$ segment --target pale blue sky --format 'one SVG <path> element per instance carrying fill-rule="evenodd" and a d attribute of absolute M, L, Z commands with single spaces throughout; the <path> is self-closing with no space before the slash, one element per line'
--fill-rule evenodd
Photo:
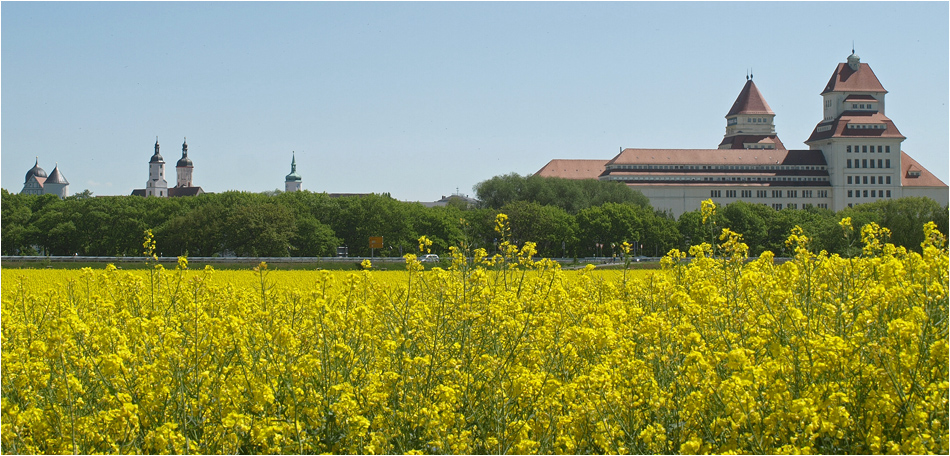
<path fill-rule="evenodd" d="M 47 173 L 58 163 L 74 194 L 87 188 L 97 195 L 124 195 L 145 185 L 155 137 L 159 136 L 171 186 L 183 138 L 187 136 L 195 183 L 209 192 L 282 190 L 294 150 L 305 190 L 321 192 L 388 192 L 400 200 L 432 201 L 457 190 L 470 195 L 475 183 L 506 172 L 533 173 L 554 158 L 611 159 L 621 147 L 716 148 L 725 132 L 725 116 L 744 84 L 747 68 L 776 115 L 777 133 L 788 148 L 800 149 L 822 114 L 821 91 L 838 63 L 850 55 L 852 42 L 888 91 L 886 113 L 907 138 L 902 148 L 948 183 L 948 97 L 950 58 L 947 2 L 633 3 L 192 3 L 27 3 L 3 1 L 2 7 L 2 187 L 17 193 L 36 156 Z"/>

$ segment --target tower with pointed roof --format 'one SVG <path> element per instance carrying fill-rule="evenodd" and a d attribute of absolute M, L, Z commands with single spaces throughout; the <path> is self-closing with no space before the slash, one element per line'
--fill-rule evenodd
<path fill-rule="evenodd" d="M 160 153 L 160 146 L 157 137 L 154 147 L 154 153 L 149 162 L 149 179 L 146 185 L 145 196 L 168 197 L 168 185 L 164 175 L 164 167 L 165 163 Z"/>
<path fill-rule="evenodd" d="M 48 194 L 54 194 L 64 199 L 68 194 L 68 187 L 69 183 L 58 169 L 58 162 L 54 167 L 54 169 L 47 178 L 44 184 L 44 192 Z"/>
<path fill-rule="evenodd" d="M 176 165 L 177 179 L 176 188 L 192 187 L 193 162 L 188 156 L 188 150 L 187 139 L 185 138 L 182 145 L 182 156 Z"/>
<path fill-rule="evenodd" d="M 775 115 L 753 81 L 751 76 L 747 75 L 745 84 L 730 110 L 725 117 L 727 121 L 726 132 L 718 148 L 723 149 L 786 149 L 776 134 L 774 122 Z"/>
<path fill-rule="evenodd" d="M 902 196 L 901 180 L 901 144 L 905 138 L 890 119 L 885 114 L 885 96 L 887 92 L 868 64 L 862 63 L 853 50 L 846 61 L 838 64 L 821 94 L 823 102 L 823 120 L 818 123 L 805 143 L 810 149 L 823 151 L 828 165 L 831 184 L 835 188 L 831 209 L 837 210 L 883 198 L 897 198 Z"/>
<path fill-rule="evenodd" d="M 296 169 L 295 154 L 292 157 L 291 170 L 290 174 L 287 175 L 285 179 L 285 192 L 293 192 L 302 190 L 302 177 L 298 173 Z"/>

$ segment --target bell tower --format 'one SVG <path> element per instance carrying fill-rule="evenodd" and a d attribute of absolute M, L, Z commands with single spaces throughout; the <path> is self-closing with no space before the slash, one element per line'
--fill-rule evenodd
<path fill-rule="evenodd" d="M 164 177 L 164 167 L 165 163 L 160 153 L 160 146 L 157 137 L 154 147 L 154 153 L 149 162 L 149 179 L 146 185 L 146 196 L 168 197 L 168 184 Z"/>

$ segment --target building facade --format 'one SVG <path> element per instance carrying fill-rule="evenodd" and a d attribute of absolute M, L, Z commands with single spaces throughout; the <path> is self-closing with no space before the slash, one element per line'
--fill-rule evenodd
<path fill-rule="evenodd" d="M 146 188 L 133 190 L 132 195 L 137 196 L 173 197 L 184 196 L 194 196 L 204 193 L 201 187 L 193 186 L 193 174 L 194 166 L 192 161 L 188 156 L 188 147 L 186 138 L 183 142 L 181 159 L 176 163 L 176 186 L 169 189 L 165 174 L 165 162 L 160 153 L 160 145 L 157 137 L 153 154 L 149 162 L 149 178 L 146 184 Z"/>
<path fill-rule="evenodd" d="M 34 166 L 26 173 L 24 186 L 20 194 L 30 194 L 34 195 L 53 194 L 61 198 L 65 198 L 68 194 L 68 187 L 69 183 L 58 169 L 58 163 L 54 166 L 54 170 L 48 175 L 38 164 L 38 156 Z"/>
<path fill-rule="evenodd" d="M 818 207 L 836 211 L 861 203 L 906 196 L 927 196 L 944 205 L 948 205 L 948 186 L 900 149 L 905 138 L 884 114 L 885 90 L 869 66 L 853 53 L 845 63 L 838 64 L 822 94 L 824 116 L 806 142 L 808 150 L 787 150 L 775 131 L 773 112 L 750 76 L 726 117 L 726 132 L 717 149 L 624 149 L 611 160 L 553 160 L 535 174 L 542 176 L 570 178 L 593 178 L 622 182 L 648 196 L 654 208 L 671 211 L 674 216 L 699 208 L 702 200 L 711 199 L 719 204 L 727 204 L 738 200 L 766 204 L 776 209 Z"/>

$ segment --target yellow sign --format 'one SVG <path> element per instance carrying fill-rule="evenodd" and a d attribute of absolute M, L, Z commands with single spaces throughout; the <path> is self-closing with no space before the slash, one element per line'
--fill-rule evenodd
<path fill-rule="evenodd" d="M 369 237 L 369 248 L 374 249 L 379 248 L 383 248 L 383 237 L 379 236 L 381 237 Z"/>

